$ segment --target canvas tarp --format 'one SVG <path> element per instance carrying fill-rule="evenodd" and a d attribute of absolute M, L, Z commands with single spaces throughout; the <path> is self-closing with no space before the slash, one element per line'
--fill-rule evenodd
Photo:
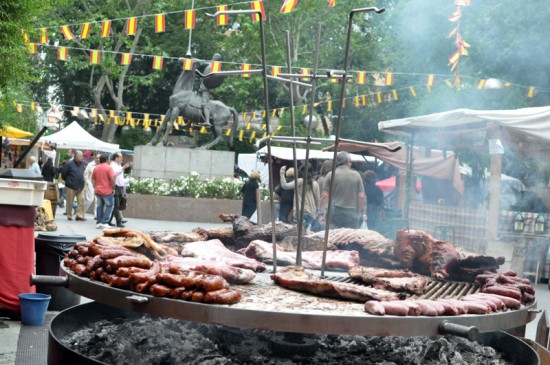
<path fill-rule="evenodd" d="M 483 148 L 487 152 L 488 141 L 495 136 L 502 141 L 504 148 L 509 148 L 517 151 L 525 155 L 547 156 L 550 151 L 550 106 L 506 110 L 482 110 L 460 109 L 426 115 L 383 121 L 378 123 L 379 130 L 392 134 L 410 137 L 414 135 L 414 144 L 451 149 L 458 148 Z"/>
<path fill-rule="evenodd" d="M 115 152 L 120 150 L 119 145 L 105 142 L 92 136 L 75 121 L 68 126 L 56 133 L 46 136 L 40 137 L 39 142 L 47 142 L 56 143 L 58 149 L 67 149 L 88 150 L 106 152 Z"/>
<path fill-rule="evenodd" d="M 444 152 L 440 150 L 431 150 L 429 156 L 425 156 L 425 150 L 414 146 L 413 153 L 413 161 L 411 173 L 420 176 L 426 176 L 438 179 L 447 180 L 451 182 L 454 189 L 462 195 L 464 192 L 464 185 L 460 175 L 460 168 L 457 156 L 452 152 Z M 373 148 L 355 143 L 343 142 L 337 146 L 340 151 L 354 152 L 360 154 L 368 154 L 377 158 L 403 171 L 408 171 L 408 147 L 402 142 L 391 142 L 385 144 L 393 149 L 397 146 L 402 146 L 399 150 L 393 151 L 383 148 Z M 325 149 L 330 151 L 334 146 L 330 146 Z"/>

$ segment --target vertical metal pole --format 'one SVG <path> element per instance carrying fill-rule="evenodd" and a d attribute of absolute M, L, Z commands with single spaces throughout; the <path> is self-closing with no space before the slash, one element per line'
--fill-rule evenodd
<path fill-rule="evenodd" d="M 326 253 L 328 245 L 328 240 L 331 217 L 332 209 L 332 204 L 334 189 L 334 179 L 336 164 L 336 160 L 340 138 L 341 123 L 342 117 L 342 109 L 345 93 L 345 89 L 347 78 L 347 74 L 349 58 L 349 51 L 351 39 L 351 30 L 354 12 L 352 11 L 349 16 L 348 25 L 347 36 L 344 57 L 344 63 L 340 94 L 340 102 L 336 126 L 335 138 L 333 156 L 333 160 L 331 172 L 331 183 L 329 189 L 329 194 L 328 203 L 325 226 L 325 234 L 323 247 L 321 276 L 324 276 L 326 261 Z"/>
<path fill-rule="evenodd" d="M 191 52 L 192 32 L 192 27 L 190 30 L 189 28 L 189 33 L 188 46 L 186 55 L 187 57 L 191 57 L 192 53 Z M 194 0 L 192 0 L 191 9 L 192 11 L 194 8 Z"/>
<path fill-rule="evenodd" d="M 414 182 L 412 178 L 412 174 L 414 159 L 414 131 L 410 139 L 407 154 L 407 166 L 406 175 L 405 196 L 404 207 L 403 218 L 405 218 L 407 222 L 408 227 L 409 218 L 410 206 L 412 192 L 415 188 Z"/>
<path fill-rule="evenodd" d="M 295 113 L 294 112 L 294 79 L 290 77 L 289 81 L 290 109 L 290 113 L 291 131 L 292 137 L 296 137 Z M 298 207 L 298 171 L 297 160 L 296 145 L 296 141 L 292 142 L 293 160 L 293 165 L 295 177 L 294 182 L 294 206 Z M 287 60 L 288 73 L 292 75 L 292 60 L 291 47 L 290 34 L 288 30 L 286 32 Z M 297 253 L 296 261 L 296 265 L 301 266 L 301 255 L 300 253 L 299 258 Z M 298 236 L 298 246 L 302 245 L 301 244 L 301 238 L 299 233 Z"/>
<path fill-rule="evenodd" d="M 316 46 L 315 59 L 312 82 L 312 86 L 310 102 L 310 107 L 307 136 L 305 162 L 304 175 L 302 183 L 301 200 L 298 225 L 298 241 L 296 259 L 296 264 L 301 266 L 302 242 L 303 221 L 305 205 L 305 198 L 308 179 L 309 154 L 311 145 L 311 136 L 314 102 L 316 90 L 316 77 L 318 69 L 321 27 L 321 23 L 318 23 L 317 32 L 317 42 Z"/>
<path fill-rule="evenodd" d="M 264 106 L 265 112 L 266 134 L 270 136 L 269 111 L 268 82 L 267 74 L 265 41 L 263 20 L 262 17 L 262 13 L 258 11 L 260 27 L 261 53 L 262 55 L 262 72 L 264 91 Z M 273 247 L 273 269 L 276 273 L 277 266 L 276 243 L 275 210 L 272 191 L 274 190 L 273 181 L 273 169 L 271 157 L 271 142 L 269 138 L 267 141 L 267 148 L 269 159 L 268 164 L 269 186 L 268 184 L 269 193 L 271 216 L 272 239 Z"/>

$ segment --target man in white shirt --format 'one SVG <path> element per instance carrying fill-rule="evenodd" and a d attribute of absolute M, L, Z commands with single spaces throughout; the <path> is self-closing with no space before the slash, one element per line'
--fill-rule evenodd
<path fill-rule="evenodd" d="M 41 177 L 41 172 L 40 167 L 37 162 L 37 160 L 35 156 L 30 156 L 28 159 L 29 166 L 28 169 L 36 175 L 40 175 Z"/>
<path fill-rule="evenodd" d="M 97 153 L 94 157 L 94 159 L 88 163 L 84 172 L 84 177 L 86 185 L 85 186 L 85 211 L 87 211 L 92 203 L 94 206 L 94 219 L 96 219 L 97 204 L 97 200 L 95 195 L 94 188 L 92 181 L 92 176 L 94 168 L 99 164 L 101 154 Z"/>
<path fill-rule="evenodd" d="M 130 162 L 123 165 L 122 164 L 123 157 L 121 152 L 117 152 L 113 154 L 111 164 L 110 164 L 113 169 L 115 176 L 115 203 L 113 213 L 111 219 L 114 217 L 116 221 L 116 226 L 122 228 L 124 227 L 122 220 L 122 216 L 120 212 L 120 200 L 124 192 L 125 183 L 124 174 L 124 170 L 131 166 Z"/>

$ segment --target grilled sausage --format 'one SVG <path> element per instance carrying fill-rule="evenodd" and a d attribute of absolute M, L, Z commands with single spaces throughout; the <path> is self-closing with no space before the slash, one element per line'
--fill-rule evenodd
<path fill-rule="evenodd" d="M 520 290 L 516 288 L 510 287 L 506 287 L 502 285 L 492 285 L 494 286 L 483 287 L 481 291 L 484 293 L 496 294 L 520 300 L 522 299 L 522 294 Z"/>
<path fill-rule="evenodd" d="M 372 301 L 367 301 L 364 306 L 365 311 L 370 314 L 375 315 L 380 315 L 380 316 L 385 314 L 385 309 L 379 301 L 371 300 Z"/>
<path fill-rule="evenodd" d="M 478 293 L 475 295 L 485 296 L 489 296 L 500 299 L 504 304 L 506 308 L 513 309 L 518 309 L 521 307 L 521 303 L 519 300 L 505 296 L 500 295 L 496 294 L 484 293 Z"/>
<path fill-rule="evenodd" d="M 150 286 L 149 291 L 152 295 L 159 297 L 165 297 L 170 296 L 172 289 L 169 287 L 161 284 L 155 283 Z"/>
<path fill-rule="evenodd" d="M 234 304 L 240 301 L 242 297 L 242 295 L 240 291 L 228 289 L 223 289 L 215 291 L 207 292 L 204 296 L 204 303 L 227 304 Z"/>
<path fill-rule="evenodd" d="M 403 316 L 407 316 L 409 312 L 410 308 L 406 305 L 401 303 L 401 301 L 384 301 L 379 303 L 384 307 L 385 313 L 387 315 Z"/>

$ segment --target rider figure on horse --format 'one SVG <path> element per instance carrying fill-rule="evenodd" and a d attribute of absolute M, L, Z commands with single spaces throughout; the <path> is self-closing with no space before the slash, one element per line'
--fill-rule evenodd
<path fill-rule="evenodd" d="M 204 121 L 203 125 L 207 126 L 211 126 L 210 119 L 210 114 L 209 110 L 208 105 L 211 99 L 211 90 L 215 88 L 220 85 L 219 78 L 223 81 L 223 77 L 221 78 L 211 77 L 213 78 L 201 78 L 201 83 L 199 89 L 199 93 L 201 97 L 201 106 L 203 114 Z M 209 75 L 212 71 L 212 63 L 221 59 L 221 55 L 218 53 L 214 53 L 212 60 L 203 71 L 203 75 Z"/>

